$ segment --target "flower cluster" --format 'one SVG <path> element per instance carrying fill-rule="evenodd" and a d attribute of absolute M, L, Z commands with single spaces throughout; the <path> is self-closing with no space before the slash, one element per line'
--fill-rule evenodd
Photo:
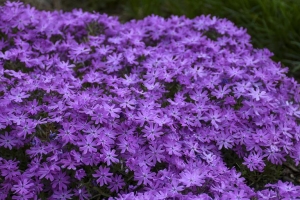
<path fill-rule="evenodd" d="M 300 86 L 293 79 L 286 76 L 287 70 L 271 60 L 272 53 L 265 49 L 253 49 L 246 30 L 235 26 L 229 20 L 208 16 L 202 16 L 192 19 L 174 16 L 167 19 L 152 15 L 140 21 L 133 20 L 122 25 L 117 18 L 97 13 L 89 13 L 78 10 L 70 12 L 55 11 L 51 12 L 39 11 L 22 3 L 8 1 L 0 10 L 0 152 L 0 199 L 89 199 L 93 198 L 124 199 L 246 199 L 253 198 L 266 199 L 295 198 L 300 196 L 300 187 L 285 182 L 269 183 L 264 190 L 257 191 L 249 186 L 237 171 L 226 166 L 221 153 L 221 149 L 232 149 L 244 160 L 244 164 L 252 171 L 263 171 L 267 161 L 273 164 L 282 164 L 288 156 L 298 164 L 300 160 L 300 112 L 299 108 Z"/>

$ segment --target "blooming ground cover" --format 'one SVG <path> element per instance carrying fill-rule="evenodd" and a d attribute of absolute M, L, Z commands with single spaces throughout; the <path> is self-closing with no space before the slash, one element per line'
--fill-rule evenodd
<path fill-rule="evenodd" d="M 192 199 L 297 199 L 300 195 L 300 187 L 280 180 L 275 183 L 270 183 L 258 190 L 250 186 L 237 170 L 226 165 L 221 151 L 225 149 L 234 151 L 250 171 L 263 172 L 268 162 L 275 166 L 280 165 L 288 158 L 299 165 L 300 157 L 300 112 L 299 108 L 300 86 L 294 79 L 286 76 L 287 69 L 271 60 L 272 53 L 266 49 L 253 49 L 246 30 L 235 26 L 230 21 L 210 16 L 202 16 L 191 19 L 173 16 L 167 19 L 156 16 L 151 16 L 121 24 L 118 19 L 104 14 L 83 12 L 79 9 L 71 12 L 53 11 L 39 11 L 22 3 L 8 1 L 0 10 L 0 50 L 0 199 Z"/>

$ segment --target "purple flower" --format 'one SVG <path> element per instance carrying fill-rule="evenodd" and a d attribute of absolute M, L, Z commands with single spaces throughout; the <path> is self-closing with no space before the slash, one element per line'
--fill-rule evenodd
<path fill-rule="evenodd" d="M 297 164 L 300 160 L 299 121 L 300 85 L 286 75 L 287 70 L 271 60 L 272 53 L 266 49 L 255 49 L 245 29 L 236 27 L 228 20 L 204 15 L 191 19 L 175 16 L 166 19 L 154 15 L 121 24 L 116 17 L 77 10 L 71 12 L 39 11 L 20 2 L 7 2 L 0 8 L 0 31 L 4 38 L 0 42 L 0 145 L 2 149 L 0 161 L 0 190 L 4 199 L 12 191 L 12 199 L 32 199 L 43 192 L 44 198 L 53 199 L 92 198 L 96 190 L 100 190 L 112 199 L 116 196 L 120 199 L 164 199 L 168 198 L 195 199 L 273 198 L 275 193 L 290 199 L 299 197 L 297 186 L 280 183 L 266 186 L 271 190 L 254 191 L 244 180 L 236 170 L 229 170 L 221 156 L 221 149 L 232 149 L 244 160 L 243 164 L 251 170 L 263 171 L 266 160 L 275 165 L 284 163 L 288 156 Z M 17 154 L 17 160 L 6 160 L 7 155 L 14 156 L 17 150 L 26 154 Z"/>
<path fill-rule="evenodd" d="M 266 98 L 266 92 L 264 91 L 260 91 L 259 88 L 254 89 L 252 88 L 251 87 L 249 95 L 254 99 L 257 101 L 259 101 L 261 99 Z"/>
<path fill-rule="evenodd" d="M 219 125 L 218 124 L 222 122 L 221 116 L 221 112 L 220 114 L 219 110 L 210 110 L 207 115 L 209 115 L 204 119 L 209 120 L 210 120 L 212 125 L 217 129 L 219 128 Z"/>
<path fill-rule="evenodd" d="M 109 166 L 113 163 L 119 162 L 119 159 L 116 158 L 117 154 L 115 154 L 116 150 L 112 149 L 114 150 L 108 149 L 103 149 L 102 151 L 104 159 L 104 160 L 107 164 Z"/>
<path fill-rule="evenodd" d="M 121 111 L 121 109 L 119 108 L 115 108 L 114 109 L 115 105 L 109 106 L 108 104 L 104 104 L 103 108 L 109 113 L 111 117 L 115 118 L 119 118 L 120 117 L 117 113 Z"/>
<path fill-rule="evenodd" d="M 97 152 L 97 149 L 95 148 L 97 145 L 96 141 L 94 140 L 94 136 L 92 135 L 89 135 L 85 136 L 81 136 L 81 141 L 78 141 L 77 144 L 80 148 L 80 149 L 84 155 L 85 154 L 95 152 Z"/>
<path fill-rule="evenodd" d="M 77 138 L 74 133 L 75 133 L 76 130 L 75 129 L 72 125 L 68 123 L 64 123 L 63 125 L 63 129 L 60 129 L 59 132 L 60 132 L 59 136 L 64 143 L 65 146 L 68 142 L 75 142 L 75 141 Z"/>
<path fill-rule="evenodd" d="M 166 147 L 166 151 L 167 151 L 169 155 L 173 155 L 180 156 L 182 155 L 181 149 L 182 147 L 180 146 L 183 146 L 179 143 L 175 141 L 169 141 L 163 145 Z"/>
<path fill-rule="evenodd" d="M 235 200 L 247 200 L 249 199 L 249 195 L 243 190 L 237 191 L 239 190 L 234 190 L 236 191 L 231 191 L 227 194 L 229 195 L 226 195 L 226 198 L 229 198 Z"/>
<path fill-rule="evenodd" d="M 150 144 L 148 153 L 147 157 L 147 161 L 148 160 L 153 163 L 155 164 L 157 162 L 162 162 L 162 158 L 163 159 L 166 157 L 162 154 L 165 152 L 164 146 L 163 148 L 163 145 L 159 145 L 155 144 L 153 146 L 151 145 Z"/>
<path fill-rule="evenodd" d="M 73 193 L 72 195 L 71 190 L 58 190 L 58 191 L 56 190 L 51 197 L 51 199 L 59 199 L 63 200 L 72 199 Z"/>
<path fill-rule="evenodd" d="M 21 175 L 21 174 L 18 168 L 18 162 L 11 160 L 5 160 L 5 159 L 1 161 L 0 170 L 2 178 L 3 177 L 5 177 L 5 180 L 11 180 L 15 177 L 17 177 Z"/>
<path fill-rule="evenodd" d="M 150 185 L 150 187 L 155 176 L 155 173 L 150 171 L 150 169 L 148 167 L 144 166 L 142 167 L 137 171 L 136 170 L 135 176 L 135 180 L 136 180 L 139 182 L 136 184 L 141 185 L 143 183 L 145 185 Z"/>
<path fill-rule="evenodd" d="M 114 175 L 111 180 L 111 184 L 109 186 L 109 190 L 110 188 L 111 192 L 116 192 L 118 193 L 120 189 L 122 189 L 123 186 L 125 186 L 125 183 L 121 175 Z"/>
<path fill-rule="evenodd" d="M 20 195 L 24 195 L 30 192 L 29 188 L 30 190 L 34 185 L 30 179 L 26 178 L 22 178 L 21 180 L 18 180 L 18 183 L 14 185 L 13 184 L 12 191 L 14 191 L 16 193 Z"/>
<path fill-rule="evenodd" d="M 96 182 L 101 186 L 110 184 L 112 180 L 111 177 L 114 174 L 109 172 L 110 169 L 109 168 L 100 166 L 98 170 L 97 169 L 93 175 L 93 177 L 97 178 Z"/>
<path fill-rule="evenodd" d="M 75 177 L 76 179 L 81 180 L 82 180 L 82 177 L 83 179 L 86 175 L 85 171 L 83 170 L 85 169 L 78 169 L 77 171 L 76 169 Z"/>
<path fill-rule="evenodd" d="M 180 173 L 180 182 L 187 187 L 196 186 L 202 186 L 202 185 L 204 182 L 203 178 L 203 174 L 199 172 L 201 171 L 199 170 L 196 169 L 192 170 L 186 170 Z"/>
<path fill-rule="evenodd" d="M 28 194 L 13 195 L 12 198 L 12 199 L 19 200 L 24 200 L 34 198 L 34 194 L 30 193 L 26 193 Z"/>
<path fill-rule="evenodd" d="M 48 165 L 50 164 L 43 163 L 41 167 L 38 171 L 39 180 L 40 179 L 45 178 L 51 181 L 53 181 L 55 176 L 56 168 L 56 166 Z"/>
<path fill-rule="evenodd" d="M 261 155 L 257 153 L 252 153 L 247 157 L 243 159 L 246 160 L 242 163 L 244 164 L 251 170 L 249 171 L 258 170 L 260 172 L 262 172 L 264 167 L 265 167 L 265 163 L 263 161 L 264 156 Z"/>
<path fill-rule="evenodd" d="M 90 199 L 91 197 L 91 196 L 87 191 L 85 188 L 77 188 L 79 189 L 74 189 L 75 194 L 73 195 L 78 196 L 79 200 L 83 200 Z"/>
<path fill-rule="evenodd" d="M 23 99 L 29 97 L 30 95 L 25 93 L 25 92 L 20 89 L 16 89 L 18 88 L 14 89 L 14 87 L 10 92 L 11 94 L 10 99 L 16 102 L 23 102 L 22 98 Z"/>
<path fill-rule="evenodd" d="M 18 141 L 17 138 L 16 139 L 13 135 L 9 135 L 8 132 L 4 132 L 6 133 L 4 135 L 0 135 L 0 146 L 2 146 L 6 148 L 9 148 L 11 150 L 13 147 L 14 146 L 16 145 Z"/>
<path fill-rule="evenodd" d="M 69 178 L 70 177 L 66 175 L 66 173 L 60 171 L 59 173 L 55 175 L 55 179 L 52 182 L 52 188 L 54 189 L 58 189 L 60 191 L 67 190 L 68 186 L 69 182 L 70 184 Z"/>
<path fill-rule="evenodd" d="M 291 199 L 298 198 L 300 193 L 300 187 L 298 186 L 294 186 L 292 183 L 288 182 L 282 182 L 281 180 L 277 182 L 279 183 L 273 184 L 268 184 L 265 186 L 269 187 L 274 188 L 276 192 L 277 196 L 284 198 L 289 198 Z"/>
<path fill-rule="evenodd" d="M 149 125 L 144 127 L 143 132 L 146 134 L 143 136 L 148 138 L 147 139 L 152 141 L 155 140 L 156 137 L 160 137 L 160 135 L 163 135 L 163 132 L 161 132 L 161 128 L 156 124 L 154 124 L 150 122 Z"/>
<path fill-rule="evenodd" d="M 221 86 L 217 89 L 219 90 L 213 90 L 211 94 L 215 96 L 216 96 L 217 100 L 218 99 L 225 97 L 223 96 L 229 94 L 231 92 L 228 85 L 226 85 L 222 87 Z"/>
<path fill-rule="evenodd" d="M 31 119 L 27 119 L 18 127 L 17 131 L 18 131 L 17 135 L 20 137 L 26 138 L 25 137 L 27 136 L 25 135 L 30 135 L 34 132 L 35 132 L 36 123 L 32 120 Z"/>

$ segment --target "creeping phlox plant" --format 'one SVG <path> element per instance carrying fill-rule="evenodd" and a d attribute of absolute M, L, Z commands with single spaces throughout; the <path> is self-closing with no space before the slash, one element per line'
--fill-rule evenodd
<path fill-rule="evenodd" d="M 133 20 L 122 25 L 116 18 L 101 14 L 78 11 L 68 12 L 57 11 L 51 12 L 39 11 L 22 3 L 8 1 L 0 10 L 0 153 L 0 199 L 185 199 L 291 199 L 300 197 L 300 188 L 288 182 L 269 183 L 261 191 L 252 188 L 235 168 L 226 167 L 221 151 L 227 149 L 232 150 L 244 160 L 243 164 L 251 171 L 263 172 L 266 162 L 279 166 L 288 158 L 297 164 L 300 160 L 300 117 L 299 104 L 300 98 L 299 85 L 293 79 L 286 76 L 287 70 L 271 60 L 272 53 L 265 49 L 253 49 L 245 29 L 235 27 L 229 20 L 208 16 L 202 16 L 192 19 L 173 17 L 166 19 L 156 16 L 150 16 L 138 21 Z"/>

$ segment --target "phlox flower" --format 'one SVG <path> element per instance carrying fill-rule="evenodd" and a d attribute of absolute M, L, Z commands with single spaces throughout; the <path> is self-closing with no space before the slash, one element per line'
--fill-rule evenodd
<path fill-rule="evenodd" d="M 40 169 L 38 170 L 37 174 L 39 177 L 39 179 L 45 178 L 46 179 L 52 181 L 54 180 L 55 174 L 59 169 L 60 168 L 55 165 L 51 165 L 46 163 L 43 163 Z"/>
<path fill-rule="evenodd" d="M 244 190 L 236 190 L 232 191 L 229 191 L 229 193 L 224 195 L 224 197 L 229 199 L 236 200 L 249 200 L 249 195 L 247 193 L 246 194 Z"/>
<path fill-rule="evenodd" d="M 0 146 L 2 146 L 11 150 L 18 142 L 18 138 L 17 140 L 13 135 L 9 134 L 6 130 L 4 135 L 0 135 Z"/>
<path fill-rule="evenodd" d="M 218 148 L 219 150 L 223 148 L 223 147 L 227 149 L 232 148 L 233 144 L 233 139 L 234 139 L 230 133 L 226 132 L 222 132 L 221 134 L 217 135 L 215 135 L 215 137 L 217 141 Z"/>
<path fill-rule="evenodd" d="M 119 139 L 120 143 L 118 145 L 121 150 L 121 153 L 123 153 L 127 151 L 131 153 L 135 153 L 139 148 L 138 141 L 136 137 L 130 135 L 126 137 L 120 137 Z"/>
<path fill-rule="evenodd" d="M 87 191 L 85 188 L 79 188 L 72 190 L 76 193 L 73 195 L 78 196 L 79 200 L 87 200 L 91 198 L 91 196 Z"/>
<path fill-rule="evenodd" d="M 92 118 L 91 118 L 94 122 L 95 120 L 95 124 L 101 124 L 105 122 L 107 122 L 107 117 L 109 113 L 104 108 L 97 106 L 99 107 L 96 107 L 91 115 Z"/>
<path fill-rule="evenodd" d="M 299 186 L 295 186 L 293 183 L 289 182 L 282 182 L 280 179 L 277 183 L 273 184 L 267 184 L 266 187 L 269 187 L 274 189 L 278 197 L 278 195 L 282 198 L 286 198 L 291 199 L 298 198 L 300 194 L 300 188 Z"/>
<path fill-rule="evenodd" d="M 60 191 L 67 190 L 68 186 L 69 182 L 70 183 L 69 179 L 70 179 L 69 175 L 68 177 L 65 172 L 61 172 L 61 170 L 59 173 L 55 175 L 55 178 L 53 182 L 52 180 L 52 188 L 54 189 L 58 189 Z"/>
<path fill-rule="evenodd" d="M 106 185 L 110 183 L 112 179 L 111 180 L 111 176 L 114 174 L 109 172 L 110 169 L 109 168 L 100 166 L 98 170 L 96 170 L 94 174 L 92 176 L 96 178 L 97 178 L 96 181 L 100 186 Z"/>
<path fill-rule="evenodd" d="M 167 151 L 169 155 L 172 155 L 181 156 L 182 154 L 181 150 L 182 146 L 181 144 L 175 141 L 167 141 L 164 145 L 166 148 L 166 153 Z"/>
<path fill-rule="evenodd" d="M 143 166 L 137 171 L 136 172 L 134 178 L 134 179 L 138 181 L 138 183 L 136 184 L 141 185 L 143 183 L 145 185 L 150 185 L 150 187 L 155 176 L 155 173 L 150 171 L 149 167 Z"/>
<path fill-rule="evenodd" d="M 26 178 L 21 178 L 22 179 L 18 180 L 18 183 L 14 185 L 13 184 L 12 191 L 20 195 L 24 195 L 30 192 L 30 190 L 34 185 L 30 179 Z"/>
<path fill-rule="evenodd" d="M 74 142 L 78 139 L 77 138 L 75 134 L 76 129 L 71 125 L 73 124 L 68 123 L 64 123 L 63 126 L 63 128 L 58 130 L 59 132 L 59 137 L 62 141 L 63 143 L 64 141 L 63 145 L 65 145 L 70 142 L 71 143 L 76 143 Z"/>
<path fill-rule="evenodd" d="M 251 88 L 250 91 L 249 96 L 250 96 L 257 101 L 260 101 L 258 100 L 263 99 L 267 97 L 267 95 L 265 91 L 260 91 L 260 90 L 259 88 L 253 89 L 255 88 Z"/>
<path fill-rule="evenodd" d="M 0 6 L 0 30 L 2 38 L 0 47 L 0 198 L 25 199 L 43 198 L 48 199 L 90 199 L 94 197 L 112 199 L 221 199 L 278 198 L 295 199 L 299 197 L 299 187 L 282 182 L 265 186 L 271 190 L 255 191 L 235 169 L 229 169 L 222 156 L 223 151 L 234 150 L 251 171 L 262 171 L 267 160 L 274 164 L 282 164 L 288 155 L 297 165 L 300 160 L 300 130 L 299 121 L 300 85 L 286 75 L 287 71 L 271 59 L 272 53 L 266 49 L 254 49 L 246 29 L 235 27 L 229 20 L 204 15 L 191 19 L 175 16 L 166 19 L 158 16 L 149 16 L 144 19 L 121 23 L 117 18 L 95 12 L 91 13 L 76 9 L 71 12 L 39 11 L 20 2 L 7 1 L 4 6 Z M 18 160 L 5 160 L 11 156 Z"/>
<path fill-rule="evenodd" d="M 106 162 L 108 166 L 119 161 L 120 160 L 116 158 L 117 155 L 115 154 L 116 150 L 114 148 L 113 150 L 109 149 L 103 149 L 102 151 L 104 159 L 105 163 Z"/>
<path fill-rule="evenodd" d="M 125 108 L 129 108 L 130 110 L 134 109 L 134 104 L 135 106 L 136 102 L 134 99 L 125 98 L 120 105 L 120 107 Z"/>
<path fill-rule="evenodd" d="M 218 110 L 211 110 L 207 113 L 207 117 L 203 118 L 205 119 L 203 120 L 210 121 L 212 125 L 216 128 L 219 128 L 219 123 L 223 122 L 222 121 L 221 114 Z"/>
<path fill-rule="evenodd" d="M 221 86 L 217 89 L 219 90 L 213 90 L 213 92 L 211 94 L 215 96 L 216 96 L 217 99 L 223 98 L 223 97 L 231 92 L 231 90 L 230 90 L 228 85 L 226 85 L 222 87 Z"/>
<path fill-rule="evenodd" d="M 87 135 L 85 136 L 81 136 L 81 140 L 77 142 L 77 144 L 79 147 L 79 148 L 82 152 L 84 154 L 95 152 L 97 152 L 97 147 L 96 149 L 97 143 L 95 139 L 94 141 L 94 136 L 92 135 Z"/>
<path fill-rule="evenodd" d="M 103 108 L 109 113 L 111 117 L 115 118 L 119 118 L 120 116 L 116 113 L 118 113 L 122 110 L 119 108 L 115 108 L 115 105 L 109 106 L 111 105 L 105 104 L 104 104 Z"/>
<path fill-rule="evenodd" d="M 80 180 L 84 177 L 86 176 L 85 170 L 83 169 L 78 169 L 77 171 L 76 169 L 75 178 L 79 180 Z"/>
<path fill-rule="evenodd" d="M 148 154 L 145 156 L 147 156 L 147 160 L 149 160 L 149 161 L 154 163 L 155 164 L 157 162 L 162 162 L 162 158 L 163 159 L 166 157 L 162 154 L 165 152 L 164 146 L 163 148 L 163 145 L 162 145 L 152 144 L 154 145 L 150 145 L 149 148 Z"/>
<path fill-rule="evenodd" d="M 149 125 L 144 127 L 143 132 L 146 134 L 143 136 L 148 138 L 146 139 L 152 140 L 152 141 L 156 139 L 154 138 L 161 137 L 159 136 L 163 134 L 164 133 L 160 130 L 162 129 L 156 124 L 150 122 Z"/>
<path fill-rule="evenodd" d="M 264 150 L 265 153 L 264 154 L 265 157 L 274 164 L 279 164 L 281 165 L 285 160 L 284 155 L 276 145 L 269 145 L 271 146 Z"/>
<path fill-rule="evenodd" d="M 1 161 L 2 163 L 1 162 L 0 168 L 1 176 L 5 178 L 5 180 L 11 180 L 15 177 L 17 177 L 21 175 L 21 174 L 18 168 L 18 162 L 11 160 L 5 160 L 5 159 Z"/>
<path fill-rule="evenodd" d="M 34 198 L 34 194 L 32 193 L 28 193 L 24 194 L 14 195 L 12 197 L 13 200 L 25 200 Z"/>
<path fill-rule="evenodd" d="M 259 170 L 257 171 L 262 172 L 264 167 L 265 167 L 265 163 L 263 161 L 264 156 L 258 153 L 249 153 L 251 154 L 247 156 L 249 157 L 244 158 L 244 160 L 243 164 L 247 166 L 250 170 L 250 171 Z"/>
<path fill-rule="evenodd" d="M 14 89 L 11 89 L 10 93 L 11 95 L 9 97 L 10 99 L 16 102 L 23 102 L 23 99 L 29 97 L 30 95 L 23 91 L 19 88 L 20 89 L 16 88 L 12 88 Z"/>
<path fill-rule="evenodd" d="M 73 194 L 71 192 L 73 191 L 69 190 L 65 189 L 67 190 L 58 190 L 54 191 L 53 196 L 52 194 L 51 199 L 59 199 L 63 200 L 72 199 Z"/>
<path fill-rule="evenodd" d="M 184 170 L 184 171 L 180 173 L 180 182 L 187 187 L 196 186 L 202 186 L 203 182 L 204 184 L 203 175 L 199 170 L 195 169 L 196 170 Z"/>
<path fill-rule="evenodd" d="M 37 124 L 32 120 L 30 119 L 26 119 L 17 129 L 18 133 L 17 134 L 19 137 L 23 137 L 24 138 L 28 135 L 30 135 L 34 133 L 35 132 L 35 128 Z"/>
<path fill-rule="evenodd" d="M 111 180 L 111 185 L 110 183 L 109 189 L 113 192 L 119 192 L 120 188 L 121 190 L 124 185 L 125 187 L 125 183 L 124 180 L 121 175 L 114 175 Z"/>

